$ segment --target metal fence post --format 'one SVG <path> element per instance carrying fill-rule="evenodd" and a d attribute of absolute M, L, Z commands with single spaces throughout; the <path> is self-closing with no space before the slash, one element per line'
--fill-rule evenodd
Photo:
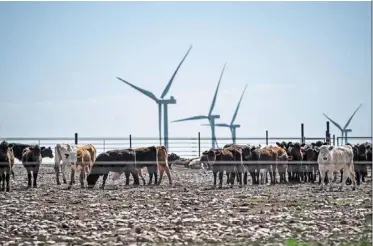
<path fill-rule="evenodd" d="M 132 135 L 130 133 L 129 138 L 130 149 L 131 147 L 132 149 Z"/>
<path fill-rule="evenodd" d="M 105 138 L 103 141 L 103 150 L 105 153 Z"/>
<path fill-rule="evenodd" d="M 335 134 L 333 134 L 333 146 L 335 146 Z"/>
<path fill-rule="evenodd" d="M 75 139 L 74 143 L 75 141 L 75 145 L 78 145 L 78 133 L 75 133 L 74 139 L 75 137 L 74 141 Z"/>
<path fill-rule="evenodd" d="M 198 132 L 198 150 L 199 158 L 201 155 L 201 149 L 200 136 L 200 132 Z"/>
<path fill-rule="evenodd" d="M 305 142 L 304 137 L 304 125 L 305 124 L 301 123 L 301 143 L 304 143 Z"/>
<path fill-rule="evenodd" d="M 268 130 L 266 130 L 266 145 L 268 145 Z"/>

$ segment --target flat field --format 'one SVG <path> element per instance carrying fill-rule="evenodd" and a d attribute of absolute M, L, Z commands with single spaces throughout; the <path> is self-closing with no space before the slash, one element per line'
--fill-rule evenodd
<path fill-rule="evenodd" d="M 26 190 L 27 176 L 22 164 L 14 167 L 16 177 L 12 182 L 12 191 L 8 193 L 0 193 L 0 245 L 187 245 L 283 245 L 290 237 L 314 245 L 338 245 L 343 242 L 353 246 L 362 241 L 372 244 L 372 196 L 371 177 L 354 192 L 348 185 L 343 192 L 335 191 L 320 191 L 317 184 L 278 185 L 270 186 L 265 185 L 255 186 L 249 185 L 243 188 L 234 188 L 212 189 L 212 173 L 175 166 L 172 171 L 174 185 L 170 187 L 166 176 L 159 187 L 150 186 L 128 187 L 124 186 L 124 175 L 115 183 L 109 176 L 106 190 L 100 190 L 97 184 L 94 190 L 80 189 L 77 174 L 75 187 L 71 190 L 66 190 L 67 185 L 57 186 L 52 165 L 42 165 L 38 182 L 38 188 Z"/>

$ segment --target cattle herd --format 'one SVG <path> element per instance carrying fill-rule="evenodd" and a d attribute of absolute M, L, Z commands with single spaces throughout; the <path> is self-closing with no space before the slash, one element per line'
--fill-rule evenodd
<path fill-rule="evenodd" d="M 75 182 L 75 172 L 81 173 L 79 179 L 81 188 L 86 187 L 92 189 L 98 181 L 99 177 L 103 175 L 102 189 L 104 189 L 109 173 L 114 172 L 113 180 L 118 179 L 123 172 L 126 179 L 125 184 L 129 186 L 130 176 L 132 176 L 134 185 L 140 185 L 140 178 L 144 186 L 146 182 L 142 174 L 142 169 L 146 168 L 149 175 L 148 185 L 154 184 L 159 185 L 165 172 L 170 185 L 172 185 L 170 166 L 180 164 L 192 168 L 198 166 L 205 171 L 211 170 L 213 174 L 213 187 L 217 186 L 217 179 L 219 179 L 218 187 L 223 188 L 223 178 L 225 173 L 227 178 L 226 182 L 228 186 L 232 188 L 235 182 L 241 187 L 248 184 L 248 175 L 251 175 L 252 185 L 284 183 L 310 183 L 319 182 L 321 190 L 328 183 L 336 182 L 337 172 L 341 172 L 340 187 L 341 191 L 345 185 L 351 184 L 353 190 L 364 181 L 368 174 L 368 168 L 372 161 L 372 148 L 370 143 L 365 143 L 354 145 L 332 146 L 320 141 L 312 144 L 289 143 L 283 142 L 265 146 L 228 144 L 222 148 L 205 150 L 199 158 L 184 159 L 173 153 L 168 154 L 165 146 L 151 146 L 138 148 L 116 149 L 107 151 L 97 155 L 95 146 L 88 144 L 78 147 L 73 144 L 60 143 L 55 146 L 54 153 L 50 147 L 43 147 L 18 143 L 9 143 L 3 140 L 0 144 L 0 182 L 2 191 L 10 191 L 10 176 L 14 177 L 13 167 L 15 158 L 21 161 L 27 172 L 28 188 L 36 188 L 40 165 L 44 157 L 54 158 L 55 162 L 54 168 L 56 176 L 56 184 L 61 186 L 60 177 L 61 170 L 63 183 L 67 184 L 66 167 L 70 165 L 71 175 L 67 189 L 70 189 Z"/>

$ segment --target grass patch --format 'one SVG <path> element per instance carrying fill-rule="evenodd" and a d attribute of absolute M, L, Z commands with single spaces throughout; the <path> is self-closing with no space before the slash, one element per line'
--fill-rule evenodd
<path fill-rule="evenodd" d="M 334 205 L 344 206 L 347 205 L 351 204 L 353 201 L 353 199 L 339 198 L 335 199 L 328 200 L 330 201 L 328 202 Z"/>
<path fill-rule="evenodd" d="M 312 246 L 321 245 L 321 243 L 315 242 L 298 242 L 295 238 L 291 238 L 287 240 L 286 239 L 285 244 L 287 246 Z M 338 245 L 345 246 L 371 246 L 372 244 L 368 237 L 365 237 L 360 240 L 361 241 L 355 242 L 343 242 L 340 244 Z"/>

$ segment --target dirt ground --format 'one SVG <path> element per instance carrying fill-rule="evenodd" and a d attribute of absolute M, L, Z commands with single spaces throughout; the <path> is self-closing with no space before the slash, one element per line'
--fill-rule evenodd
<path fill-rule="evenodd" d="M 27 178 L 25 170 L 22 165 L 16 165 L 15 170 L 15 179 L 12 183 L 12 191 L 8 193 L 0 193 L 0 245 L 184 245 L 188 244 L 199 245 L 282 245 L 289 238 L 295 238 L 299 241 L 312 242 L 312 244 L 335 245 L 345 242 L 372 241 L 372 196 L 371 177 L 354 192 L 348 185 L 343 192 L 335 191 L 320 191 L 317 184 L 280 185 L 270 186 L 265 185 L 237 188 L 212 189 L 212 173 L 175 166 L 172 171 L 174 184 L 171 188 L 166 177 L 159 187 L 124 187 L 124 175 L 117 181 L 108 180 L 107 189 L 103 191 L 96 186 L 94 190 L 79 189 L 78 181 L 72 190 L 66 190 L 67 185 L 57 186 L 52 165 L 42 165 L 38 182 L 38 188 L 26 190 Z"/>

